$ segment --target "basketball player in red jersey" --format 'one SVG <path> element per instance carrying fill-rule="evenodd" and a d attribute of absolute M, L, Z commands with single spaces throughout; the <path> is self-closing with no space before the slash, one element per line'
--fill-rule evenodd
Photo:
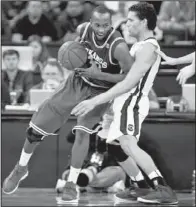
<path fill-rule="evenodd" d="M 141 168 L 152 182 L 155 189 L 148 194 L 143 196 L 138 196 L 137 201 L 145 203 L 165 204 L 169 205 L 178 203 L 175 193 L 172 190 L 166 183 L 163 177 L 150 156 L 138 146 L 137 142 L 138 142 L 143 121 L 148 114 L 149 110 L 149 103 L 148 94 L 152 86 L 160 65 L 161 57 L 156 52 L 158 49 L 160 52 L 160 47 L 153 35 L 153 31 L 155 28 L 157 19 L 155 10 L 153 5 L 143 2 L 130 6 L 128 16 L 127 25 L 130 35 L 136 38 L 137 42 L 132 47 L 130 51 L 131 56 L 134 58 L 134 62 L 125 79 L 118 83 L 109 90 L 89 100 L 84 101 L 75 107 L 72 111 L 73 114 L 82 117 L 96 106 L 113 100 L 113 107 L 114 117 L 108 133 L 107 144 L 117 139 L 125 153 L 132 159 L 132 165 L 136 169 L 134 177 L 136 181 L 141 179 L 142 176 L 139 167 Z M 126 200 L 131 197 L 131 190 L 116 195 L 114 198 Z"/>
<path fill-rule="evenodd" d="M 80 40 L 87 49 L 92 66 L 83 71 L 83 69 L 79 69 L 74 73 L 70 75 L 65 83 L 61 85 L 50 99 L 44 102 L 33 116 L 27 130 L 26 138 L 19 161 L 18 162 L 13 170 L 3 183 L 3 192 L 9 194 L 10 194 L 16 191 L 20 182 L 28 176 L 28 163 L 37 145 L 49 135 L 57 135 L 59 129 L 68 119 L 73 108 L 79 103 L 84 100 L 95 96 L 106 91 L 116 83 L 123 80 L 126 74 L 131 67 L 133 61 L 131 56 L 130 56 L 128 47 L 121 35 L 111 27 L 111 13 L 103 6 L 98 6 L 92 13 L 91 22 L 83 25 L 79 27 Z M 105 111 L 107 104 L 102 105 L 97 107 L 85 116 L 81 117 L 78 117 L 75 129 L 76 137 L 72 150 L 72 156 L 70 174 L 61 199 L 62 203 L 77 201 L 76 182 L 82 165 L 88 151 L 89 141 L 89 135 L 86 133 L 92 133 L 92 128 L 95 123 L 99 122 L 101 117 Z"/>

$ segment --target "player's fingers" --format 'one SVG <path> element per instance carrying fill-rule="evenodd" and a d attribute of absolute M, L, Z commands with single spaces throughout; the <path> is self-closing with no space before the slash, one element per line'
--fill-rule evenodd
<path fill-rule="evenodd" d="M 180 71 L 176 79 L 178 82 L 181 78 L 182 80 L 182 78 L 184 75 L 182 71 Z"/>
<path fill-rule="evenodd" d="M 184 81 L 184 77 L 182 76 L 180 76 L 179 83 L 181 85 L 182 85 Z"/>
<path fill-rule="evenodd" d="M 188 78 L 184 77 L 183 78 L 181 82 L 181 85 L 184 85 L 186 83 L 187 79 Z"/>
<path fill-rule="evenodd" d="M 176 78 L 176 80 L 177 82 L 180 78 L 181 74 L 180 71 Z"/>
<path fill-rule="evenodd" d="M 156 50 L 156 53 L 160 55 L 163 59 L 167 58 L 167 57 L 164 52 L 160 51 L 161 50 Z"/>
<path fill-rule="evenodd" d="M 84 70 L 81 68 L 75 68 L 74 71 L 78 72 L 82 72 Z"/>
<path fill-rule="evenodd" d="M 74 114 L 77 116 L 84 116 L 85 114 L 85 109 L 83 108 L 84 109 L 76 110 L 78 111 Z"/>
<path fill-rule="evenodd" d="M 162 65 L 166 65 L 169 64 L 165 61 L 162 61 L 161 64 Z"/>
<path fill-rule="evenodd" d="M 79 108 L 80 108 L 80 104 L 77 105 L 72 109 L 71 114 L 74 115 L 77 113 Z"/>

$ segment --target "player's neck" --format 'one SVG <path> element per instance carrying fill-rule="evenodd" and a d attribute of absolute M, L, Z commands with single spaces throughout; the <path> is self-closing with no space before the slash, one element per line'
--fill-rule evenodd
<path fill-rule="evenodd" d="M 97 39 L 96 35 L 94 35 L 95 39 L 95 42 L 99 45 L 101 45 L 105 42 L 112 30 L 113 29 L 109 30 L 106 36 L 102 39 L 101 40 Z"/>
<path fill-rule="evenodd" d="M 149 38 L 154 37 L 153 31 L 147 31 L 142 33 L 138 36 L 137 40 L 139 41 L 143 41 Z"/>

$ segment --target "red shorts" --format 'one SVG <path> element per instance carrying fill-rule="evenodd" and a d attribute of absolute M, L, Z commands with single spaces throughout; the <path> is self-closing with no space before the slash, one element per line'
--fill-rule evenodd
<path fill-rule="evenodd" d="M 68 119 L 73 108 L 79 103 L 84 100 L 88 99 L 97 95 L 101 93 L 105 92 L 105 89 L 96 88 L 89 85 L 83 81 L 81 77 L 76 77 L 73 72 L 68 78 L 67 81 L 63 83 L 55 93 L 39 107 L 38 111 L 34 113 L 31 120 L 29 125 L 35 130 L 45 136 L 50 135 L 54 135 Z M 99 122 L 101 117 L 104 113 L 108 106 L 108 104 L 104 104 L 97 107 L 84 117 L 78 119 L 77 125 L 86 127 L 91 130 L 95 123 Z"/>

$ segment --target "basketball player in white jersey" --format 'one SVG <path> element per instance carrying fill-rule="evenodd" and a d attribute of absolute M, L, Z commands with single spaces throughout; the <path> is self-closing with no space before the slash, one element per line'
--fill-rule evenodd
<path fill-rule="evenodd" d="M 174 65 L 187 64 L 191 63 L 191 64 L 182 68 L 179 73 L 176 79 L 181 85 L 185 84 L 187 80 L 195 74 L 195 52 L 189 54 L 178 58 L 173 58 L 168 56 L 164 53 L 161 51 L 157 51 L 157 53 L 165 60 L 160 64 L 165 65 Z"/>
<path fill-rule="evenodd" d="M 152 86 L 160 65 L 161 57 L 157 55 L 156 50 L 160 50 L 159 45 L 153 35 L 153 31 L 155 28 L 157 19 L 154 7 L 150 4 L 143 2 L 141 2 L 130 7 L 128 15 L 127 25 L 130 35 L 135 37 L 138 42 L 133 45 L 130 52 L 131 56 L 134 58 L 134 62 L 129 72 L 124 80 L 118 83 L 108 91 L 93 98 L 82 102 L 75 107 L 71 112 L 77 116 L 83 116 L 88 112 L 92 110 L 95 106 L 114 100 L 113 103 L 114 118 L 109 131 L 107 142 L 110 143 L 114 140 L 119 140 L 121 146 L 128 156 L 132 157 L 133 166 L 135 163 L 135 168 L 140 167 L 154 184 L 154 190 L 145 196 L 138 197 L 138 201 L 146 203 L 168 204 L 177 204 L 178 202 L 176 196 L 170 187 L 165 182 L 161 174 L 155 165 L 151 157 L 138 146 L 137 144 L 139 137 L 142 123 L 148 114 L 149 108 L 149 103 L 148 94 Z M 140 177 L 140 172 L 139 168 L 134 177 Z M 118 195 L 116 197 L 124 197 Z"/>

